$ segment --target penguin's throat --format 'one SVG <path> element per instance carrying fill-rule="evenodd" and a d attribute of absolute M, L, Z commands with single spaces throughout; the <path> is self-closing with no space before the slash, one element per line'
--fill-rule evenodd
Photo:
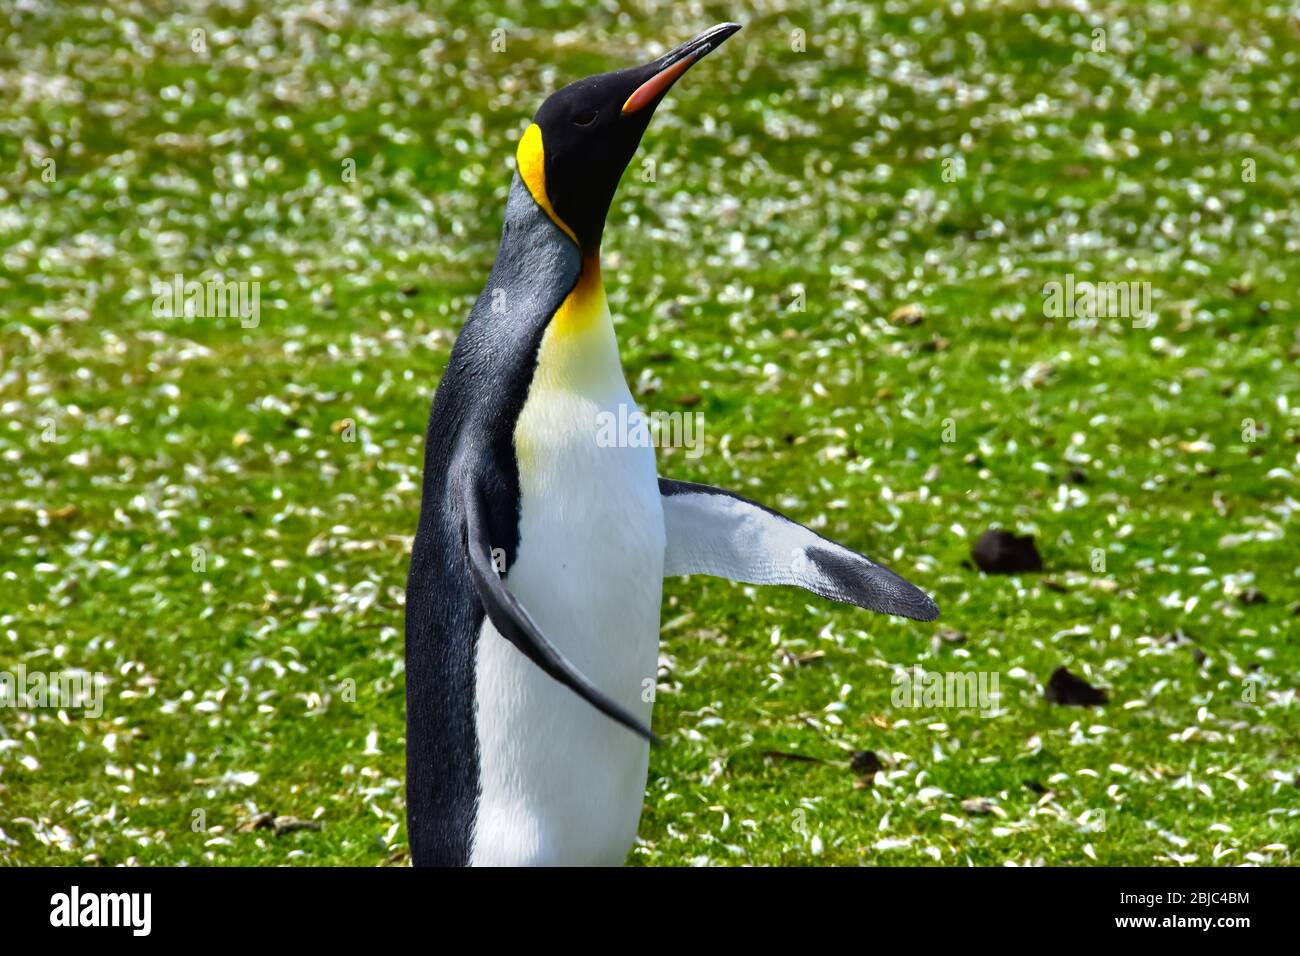
<path fill-rule="evenodd" d="M 551 320 L 548 334 L 566 338 L 582 334 L 603 318 L 608 319 L 608 311 L 601 273 L 599 250 L 584 254 L 579 275 L 573 288 L 566 297 Z"/>
<path fill-rule="evenodd" d="M 601 278 L 599 250 L 585 254 L 577 281 L 552 318 L 539 346 L 536 375 L 549 386 L 584 392 L 610 380 L 623 381 L 617 344 Z"/>

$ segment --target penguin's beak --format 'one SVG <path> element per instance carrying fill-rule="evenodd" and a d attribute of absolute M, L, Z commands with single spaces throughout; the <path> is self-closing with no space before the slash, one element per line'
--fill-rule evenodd
<path fill-rule="evenodd" d="M 727 39 L 742 28 L 739 23 L 721 23 L 705 31 L 675 48 L 643 68 L 649 75 L 626 100 L 622 108 L 622 115 L 633 114 L 653 106 L 692 65 L 722 44 Z"/>

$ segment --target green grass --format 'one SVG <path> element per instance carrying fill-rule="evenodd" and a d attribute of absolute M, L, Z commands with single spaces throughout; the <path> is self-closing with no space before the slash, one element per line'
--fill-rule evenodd
<path fill-rule="evenodd" d="M 1297 570 L 1300 194 L 1294 18 L 1266 2 L 1100 3 L 1086 19 L 1066 4 L 792 4 L 761 16 L 721 3 L 697 22 L 654 2 L 618 17 L 585 4 L 496 1 L 429 8 L 377 2 L 327 20 L 284 4 L 186 5 L 148 19 L 121 3 L 40 3 L 9 13 L 0 62 L 0 671 L 82 669 L 108 676 L 103 715 L 0 707 L 0 861 L 23 864 L 372 864 L 403 860 L 403 587 L 429 402 L 454 337 L 493 260 L 517 137 L 543 96 L 571 78 L 641 60 L 719 19 L 747 27 L 679 85 L 657 117 L 609 215 L 604 272 L 628 378 L 644 407 L 672 411 L 686 395 L 703 396 L 706 454 L 660 453 L 664 474 L 734 487 L 888 563 L 933 593 L 962 643 L 936 639 L 939 628 L 870 615 L 789 589 L 756 589 L 707 578 L 666 581 L 658 730 L 635 864 L 1293 863 L 1300 838 Z M 261 282 L 261 321 L 154 318 L 152 282 L 177 274 Z M 1045 317 L 1043 284 L 1078 279 L 1152 282 L 1157 324 Z M 999 674 L 997 714 L 893 706 L 891 675 L 910 666 Z M 965 564 L 976 537 L 991 526 L 1036 534 L 1044 574 L 985 577 Z M 1042 686 L 1060 665 L 1111 691 L 1109 706 L 1087 710 L 1046 703 Z M 318 819 L 322 828 L 276 836 L 239 826 L 262 812 Z M 858 786 L 847 757 L 873 749 L 887 765 L 871 786 Z M 893 325 L 887 317 L 910 303 L 924 309 L 919 325 Z M 963 811 L 970 798 L 994 800 L 999 814 Z M 942 160 L 956 156 L 965 174 L 947 181 Z"/>

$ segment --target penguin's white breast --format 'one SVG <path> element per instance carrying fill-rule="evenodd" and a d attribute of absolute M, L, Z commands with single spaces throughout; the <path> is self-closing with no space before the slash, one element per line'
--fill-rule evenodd
<path fill-rule="evenodd" d="M 601 319 L 576 330 L 551 330 L 544 339 L 532 385 L 514 432 L 520 483 L 519 547 L 506 582 L 546 635 L 594 684 L 649 724 L 656 673 L 665 534 L 653 449 L 633 432 L 612 444 L 599 437 L 602 414 L 627 417 L 636 407 L 626 385 L 602 294 Z M 618 864 L 634 842 L 646 781 L 649 745 L 541 672 L 485 621 L 478 645 L 476 678 L 480 792 L 472 855 L 474 864 Z"/>

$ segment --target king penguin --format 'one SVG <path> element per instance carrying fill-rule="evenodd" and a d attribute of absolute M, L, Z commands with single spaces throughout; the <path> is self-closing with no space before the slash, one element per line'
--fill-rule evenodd
<path fill-rule="evenodd" d="M 634 845 L 647 776 L 663 577 L 706 573 L 752 584 L 794 584 L 831 600 L 921 620 L 934 620 L 939 610 L 927 595 L 889 570 L 758 503 L 722 489 L 658 476 L 653 445 L 642 434 L 611 448 L 597 438 L 603 416 L 637 408 L 625 380 L 601 277 L 600 246 L 610 201 L 657 105 L 683 73 L 741 28 L 725 22 L 645 65 L 594 76 L 564 86 L 545 101 L 519 141 L 500 245 L 487 283 L 463 327 L 433 400 L 426 440 L 421 510 L 409 568 L 406 605 L 407 819 L 413 865 L 617 865 Z"/>

